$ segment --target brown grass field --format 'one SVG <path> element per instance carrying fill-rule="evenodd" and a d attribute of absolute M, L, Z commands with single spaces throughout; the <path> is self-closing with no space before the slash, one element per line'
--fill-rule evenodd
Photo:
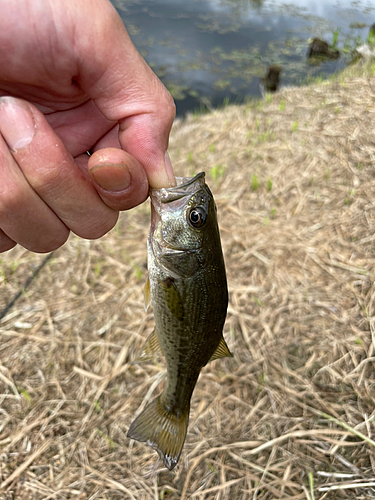
<path fill-rule="evenodd" d="M 144 312 L 143 287 L 146 277 L 146 240 L 149 228 L 149 203 L 122 214 L 115 229 L 98 241 L 84 241 L 74 236 L 55 253 L 0 323 L 0 500 L 105 499 L 168 500 L 375 499 L 375 169 L 375 66 L 353 76 L 348 72 L 328 82 L 287 89 L 263 101 L 240 106 L 230 106 L 174 124 L 169 152 L 177 175 L 190 175 L 204 170 L 217 203 L 231 299 L 224 334 L 234 358 L 214 361 L 203 369 L 193 396 L 188 434 L 179 465 L 171 473 L 164 468 L 156 453 L 143 444 L 128 440 L 126 434 L 131 421 L 164 386 L 165 363 L 132 364 L 153 327 L 153 311 Z M 44 257 L 16 248 L 0 256 L 0 311 L 13 298 Z"/>

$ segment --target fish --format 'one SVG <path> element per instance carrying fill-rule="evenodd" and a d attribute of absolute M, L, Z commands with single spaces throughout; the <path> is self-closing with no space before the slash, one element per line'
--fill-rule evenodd
<path fill-rule="evenodd" d="M 201 370 L 211 360 L 232 356 L 222 334 L 228 308 L 228 293 L 226 273 L 217 218 L 217 208 L 211 191 L 205 182 L 205 173 L 201 172 L 192 178 L 176 177 L 177 186 L 150 190 L 151 206 L 151 226 L 147 246 L 147 255 L 149 279 L 145 287 L 145 306 L 152 302 L 155 321 L 155 329 L 148 338 L 137 361 L 149 359 L 157 353 L 165 357 L 167 368 L 166 385 L 162 393 L 148 405 L 130 426 L 127 437 L 145 443 L 157 452 L 170 471 L 175 467 L 180 457 L 187 433 L 190 409 L 190 401 Z"/>

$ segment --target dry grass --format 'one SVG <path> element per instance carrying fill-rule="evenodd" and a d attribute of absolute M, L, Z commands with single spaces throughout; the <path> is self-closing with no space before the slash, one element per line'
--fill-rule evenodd
<path fill-rule="evenodd" d="M 126 438 L 127 430 L 136 413 L 161 390 L 164 364 L 132 365 L 134 359 L 153 326 L 152 313 L 143 312 L 143 293 L 149 213 L 148 204 L 123 214 L 115 230 L 99 241 L 86 242 L 74 237 L 55 254 L 0 324 L 0 499 L 58 499 L 194 499 L 198 500 L 251 499 L 375 499 L 375 378 L 374 374 L 375 346 L 374 232 L 375 228 L 375 77 L 350 77 L 301 89 L 285 89 L 268 102 L 228 108 L 175 124 L 170 151 L 177 173 L 186 175 L 205 170 L 218 205 L 230 290 L 230 305 L 224 334 L 235 358 L 215 361 L 204 368 L 193 396 L 190 426 L 179 466 L 169 473 L 149 448 Z M 0 309 L 11 299 L 42 258 L 17 247 L 1 257 Z"/>

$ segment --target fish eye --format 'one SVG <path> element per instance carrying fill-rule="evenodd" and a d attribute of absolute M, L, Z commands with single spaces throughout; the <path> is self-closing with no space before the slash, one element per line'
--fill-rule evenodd
<path fill-rule="evenodd" d="M 207 214 L 203 208 L 198 207 L 196 208 L 192 208 L 189 212 L 188 216 L 188 220 L 191 226 L 195 228 L 201 228 L 205 223 L 207 218 Z"/>

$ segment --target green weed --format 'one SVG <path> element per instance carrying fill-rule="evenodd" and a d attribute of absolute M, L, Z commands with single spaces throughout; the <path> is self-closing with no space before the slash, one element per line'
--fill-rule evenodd
<path fill-rule="evenodd" d="M 263 302 L 257 297 L 254 296 L 253 299 L 256 304 L 261 307 L 263 306 Z"/>
<path fill-rule="evenodd" d="M 132 264 L 136 278 L 140 280 L 141 279 L 143 278 L 143 272 L 140 268 L 136 263 L 134 263 Z"/>
<path fill-rule="evenodd" d="M 366 41 L 367 41 L 368 44 L 372 46 L 375 45 L 375 30 L 370 30 Z"/>
<path fill-rule="evenodd" d="M 28 404 L 29 403 L 30 403 L 32 399 L 30 395 L 26 389 L 19 387 L 17 387 L 18 392 L 24 397 Z"/>
<path fill-rule="evenodd" d="M 106 434 L 103 432 L 98 428 L 96 428 L 97 434 L 101 437 L 107 440 L 109 448 L 114 449 L 114 448 L 118 448 L 119 445 Z"/>
<path fill-rule="evenodd" d="M 217 473 L 216 469 L 215 468 L 210 461 L 207 460 L 205 461 L 207 466 L 211 471 L 213 473 Z"/>
<path fill-rule="evenodd" d="M 273 98 L 272 94 L 268 93 L 266 93 L 265 98 L 266 103 L 268 104 L 272 102 Z"/>
<path fill-rule="evenodd" d="M 93 270 L 95 277 L 99 277 L 101 273 L 102 267 L 101 263 L 97 262 L 94 267 L 94 270 Z"/>
<path fill-rule="evenodd" d="M 315 500 L 314 489 L 314 479 L 313 474 L 310 470 L 308 477 L 309 475 L 309 479 L 310 495 L 310 500 Z"/>
<path fill-rule="evenodd" d="M 230 103 L 230 99 L 229 97 L 225 97 L 223 100 L 222 106 L 223 108 L 228 106 Z"/>
<path fill-rule="evenodd" d="M 276 136 L 276 134 L 275 133 L 270 131 L 271 130 L 268 130 L 262 134 L 259 135 L 256 139 L 256 143 L 259 144 L 266 142 L 275 140 Z"/>
<path fill-rule="evenodd" d="M 263 371 L 262 371 L 259 377 L 259 380 L 257 390 L 258 394 L 262 390 L 265 384 L 266 380 L 266 373 Z"/>
<path fill-rule="evenodd" d="M 95 401 L 94 403 L 94 407 L 97 413 L 99 413 L 103 410 L 102 409 L 98 401 Z"/>
<path fill-rule="evenodd" d="M 340 29 L 338 27 L 333 33 L 333 37 L 332 48 L 336 48 L 337 43 L 339 34 L 340 33 Z"/>
<path fill-rule="evenodd" d="M 251 177 L 251 186 L 253 191 L 256 191 L 258 188 L 260 183 L 258 178 L 257 175 L 253 174 Z"/>
<path fill-rule="evenodd" d="M 217 164 L 210 169 L 210 174 L 211 176 L 215 183 L 219 178 L 223 177 L 224 174 L 226 170 L 226 165 L 222 164 Z"/>

